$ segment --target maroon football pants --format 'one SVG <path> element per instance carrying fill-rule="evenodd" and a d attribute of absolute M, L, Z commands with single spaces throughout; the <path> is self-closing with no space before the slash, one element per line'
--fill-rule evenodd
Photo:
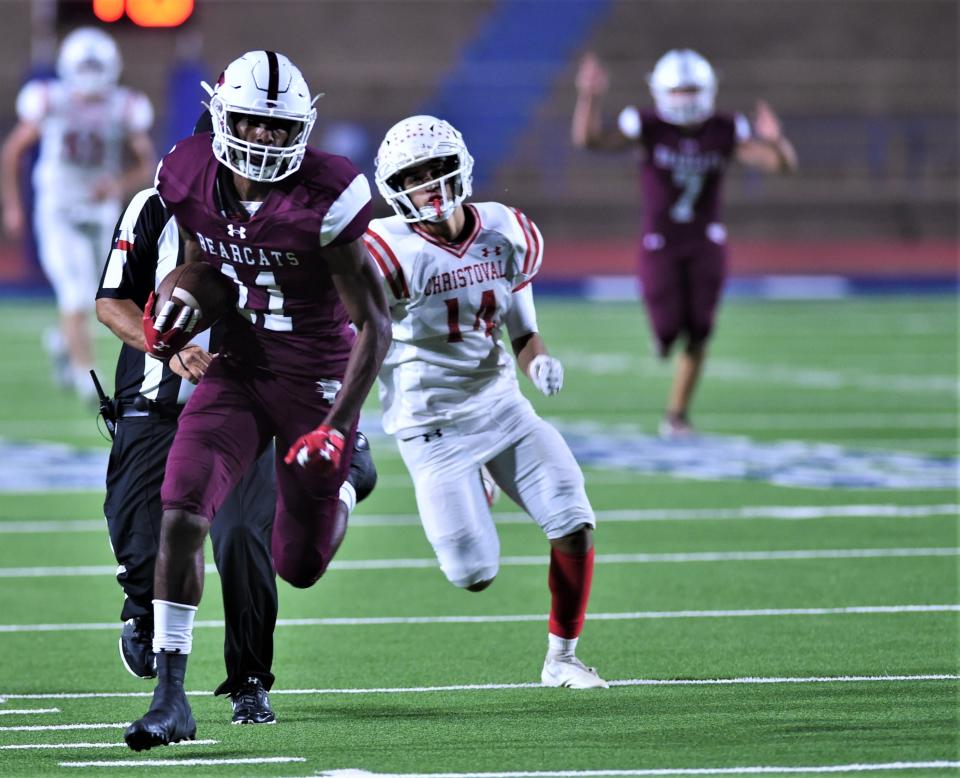
<path fill-rule="evenodd" d="M 277 573 L 294 587 L 309 587 L 323 574 L 333 555 L 339 491 L 349 469 L 356 428 L 349 431 L 339 469 L 320 478 L 313 469 L 283 463 L 283 457 L 296 439 L 322 423 L 331 406 L 322 400 L 314 380 L 279 376 L 220 357 L 214 359 L 183 411 L 167 461 L 161 496 L 164 510 L 181 509 L 212 519 L 222 502 L 272 438 L 276 438 L 276 472 L 277 502 L 272 534 L 272 556 Z"/>
<path fill-rule="evenodd" d="M 689 347 L 699 345 L 710 338 L 726 275 L 727 261 L 725 246 L 706 241 L 700 245 L 677 250 L 666 247 L 657 251 L 642 250 L 639 259 L 639 270 L 644 303 L 657 344 L 660 356 L 666 356 L 677 339 L 683 336 Z"/>

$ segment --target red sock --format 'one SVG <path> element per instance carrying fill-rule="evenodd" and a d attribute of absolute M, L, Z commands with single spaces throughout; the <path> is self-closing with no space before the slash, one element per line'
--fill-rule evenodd
<path fill-rule="evenodd" d="M 578 638 L 582 630 L 589 598 L 594 566 L 594 549 L 592 548 L 584 555 L 574 555 L 563 553 L 552 547 L 548 579 L 549 588 L 552 594 L 552 600 L 549 621 L 549 633 L 565 639 Z"/>

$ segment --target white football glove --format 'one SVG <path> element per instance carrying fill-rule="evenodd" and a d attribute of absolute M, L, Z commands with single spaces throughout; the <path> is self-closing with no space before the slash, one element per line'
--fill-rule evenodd
<path fill-rule="evenodd" d="M 559 360 L 546 354 L 539 354 L 531 360 L 528 370 L 528 375 L 538 390 L 545 395 L 550 396 L 559 392 L 563 384 L 563 366 Z"/>

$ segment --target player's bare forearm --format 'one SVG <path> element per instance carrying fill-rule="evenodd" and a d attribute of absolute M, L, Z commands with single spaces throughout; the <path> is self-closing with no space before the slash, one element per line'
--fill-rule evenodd
<path fill-rule="evenodd" d="M 776 139 L 753 138 L 743 142 L 738 147 L 736 156 L 738 161 L 748 167 L 772 174 L 788 174 L 796 172 L 798 165 L 798 161 L 794 146 L 783 136 Z"/>
<path fill-rule="evenodd" d="M 531 361 L 538 355 L 548 353 L 545 343 L 539 333 L 533 332 L 521 336 L 512 340 L 512 347 L 517 359 L 518 368 L 527 376 Z"/>
<path fill-rule="evenodd" d="M 196 237 L 186 230 L 182 225 L 178 225 L 180 236 L 184 244 L 184 264 L 199 261 L 200 261 L 202 256 L 202 249 Z"/>
<path fill-rule="evenodd" d="M 737 150 L 737 160 L 746 165 L 770 173 L 786 174 L 796 172 L 798 165 L 797 154 L 792 144 L 783 133 L 781 122 L 775 111 L 764 100 L 758 100 L 754 118 L 754 126 L 755 136 L 741 143 Z"/>
<path fill-rule="evenodd" d="M 118 181 L 119 189 L 124 193 L 139 189 L 153 177 L 157 164 L 155 148 L 149 136 L 145 133 L 138 133 L 129 137 L 127 145 L 133 161 L 132 165 L 125 170 Z"/>
<path fill-rule="evenodd" d="M 592 150 L 611 151 L 618 151 L 627 148 L 631 141 L 616 129 L 603 127 L 601 118 L 600 97 L 591 94 L 581 93 L 578 96 L 571 125 L 571 141 L 575 147 Z"/>
<path fill-rule="evenodd" d="M 352 321 L 358 330 L 358 336 L 350 356 L 343 381 L 343 387 L 324 423 L 344 432 L 348 431 L 358 417 L 363 403 L 375 380 L 391 340 L 391 324 L 385 296 L 369 255 L 361 238 L 349 244 L 325 250 L 324 254 L 334 283 Z"/>
<path fill-rule="evenodd" d="M 9 232 L 16 232 L 11 215 L 22 217 L 23 206 L 18 179 L 20 161 L 27 149 L 38 142 L 40 137 L 40 129 L 29 123 L 21 122 L 13 129 L 4 142 L 0 154 L 0 192 L 6 225 Z"/>
<path fill-rule="evenodd" d="M 117 337 L 125 343 L 141 351 L 147 351 L 143 333 L 141 309 L 130 299 L 101 298 L 96 300 L 96 313 L 98 320 L 108 328 Z"/>

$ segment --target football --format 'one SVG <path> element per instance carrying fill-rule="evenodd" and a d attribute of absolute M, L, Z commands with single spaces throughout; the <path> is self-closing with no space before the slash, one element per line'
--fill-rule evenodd
<path fill-rule="evenodd" d="M 227 277 L 206 262 L 198 261 L 180 265 L 165 276 L 158 287 L 153 310 L 155 328 L 161 332 L 175 326 L 180 326 L 187 341 L 194 336 L 210 327 L 236 304 L 238 296 L 237 286 Z M 190 308 L 189 317 L 181 320 L 186 308 Z"/>

